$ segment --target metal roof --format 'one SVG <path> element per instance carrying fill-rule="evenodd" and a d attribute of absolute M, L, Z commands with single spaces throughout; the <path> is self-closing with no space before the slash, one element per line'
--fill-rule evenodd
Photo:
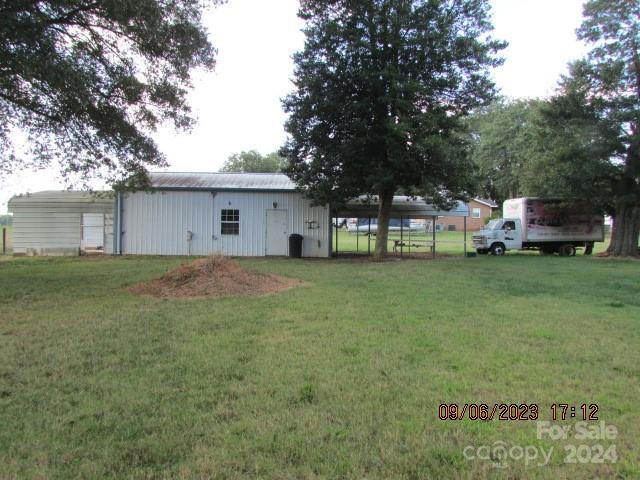
<path fill-rule="evenodd" d="M 397 217 L 404 216 L 413 218 L 443 216 L 451 216 L 462 217 L 469 216 L 469 207 L 463 202 L 459 202 L 450 210 L 442 210 L 422 198 L 406 196 L 394 196 L 391 212 L 391 217 Z M 377 196 L 370 197 L 362 196 L 348 202 L 346 206 L 338 211 L 337 215 L 343 217 L 376 217 L 378 213 L 378 200 Z"/>
<path fill-rule="evenodd" d="M 150 172 L 149 176 L 152 188 L 167 190 L 238 190 L 261 191 L 295 191 L 295 185 L 285 174 L 259 173 L 216 173 L 194 172 Z"/>
<path fill-rule="evenodd" d="M 97 191 L 93 192 L 87 191 L 74 191 L 67 190 L 63 191 L 42 191 L 17 195 L 11 198 L 8 202 L 8 208 L 10 211 L 12 207 L 23 205 L 47 204 L 54 203 L 75 204 L 79 203 L 88 204 L 94 203 L 103 204 L 113 204 L 114 200 L 113 192 L 107 191 Z"/>
<path fill-rule="evenodd" d="M 295 191 L 296 187 L 293 181 L 284 174 L 264 173 L 216 173 L 194 172 L 150 172 L 149 176 L 152 188 L 162 190 L 203 190 L 207 191 L 228 190 L 259 191 Z M 449 211 L 441 210 L 421 198 L 402 196 L 394 196 L 392 211 L 392 216 L 412 216 L 413 218 L 439 216 L 469 216 L 468 206 L 462 202 L 458 202 L 456 206 Z M 346 206 L 337 213 L 342 216 L 377 216 L 377 197 L 370 197 L 362 196 L 348 202 Z"/>
<path fill-rule="evenodd" d="M 491 208 L 498 208 L 498 205 L 493 201 L 489 199 L 479 198 L 481 197 L 476 197 L 472 199 L 479 203 L 483 204 L 490 207 Z"/>

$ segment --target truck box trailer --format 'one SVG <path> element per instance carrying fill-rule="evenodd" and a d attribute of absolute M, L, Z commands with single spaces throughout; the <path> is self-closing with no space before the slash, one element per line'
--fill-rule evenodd
<path fill-rule="evenodd" d="M 574 256 L 577 248 L 584 248 L 584 254 L 591 254 L 595 242 L 604 241 L 604 216 L 593 213 L 588 206 L 560 199 L 526 198 L 507 199 L 503 205 L 503 218 L 492 220 L 479 232 L 475 232 L 472 238 L 474 247 L 479 254 L 491 253 L 495 255 L 502 255 L 509 250 L 538 250 L 544 254 L 558 253 L 562 256 Z"/>

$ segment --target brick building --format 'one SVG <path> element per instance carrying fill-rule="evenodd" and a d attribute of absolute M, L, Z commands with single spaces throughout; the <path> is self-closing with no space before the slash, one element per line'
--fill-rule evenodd
<path fill-rule="evenodd" d="M 499 207 L 496 203 L 490 200 L 475 198 L 469 202 L 469 217 L 467 217 L 467 231 L 473 231 L 478 230 L 485 224 L 487 219 L 491 216 L 494 209 Z M 463 217 L 452 217 L 444 216 L 442 217 L 438 217 L 437 224 L 442 226 L 440 228 L 445 231 L 463 231 L 464 227 L 464 221 Z"/>

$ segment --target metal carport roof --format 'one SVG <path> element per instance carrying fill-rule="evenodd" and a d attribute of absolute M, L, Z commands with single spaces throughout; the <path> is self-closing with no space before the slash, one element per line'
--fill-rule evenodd
<path fill-rule="evenodd" d="M 391 213 L 391 217 L 423 218 L 427 218 L 443 216 L 449 216 L 464 217 L 469 216 L 469 207 L 463 202 L 457 202 L 455 206 L 450 210 L 443 210 L 426 201 L 422 198 L 406 196 L 394 196 Z M 378 197 L 374 196 L 372 197 L 363 196 L 347 202 L 346 206 L 337 210 L 334 216 L 343 217 L 357 217 L 361 218 L 376 217 L 378 213 Z"/>
<path fill-rule="evenodd" d="M 287 192 L 296 190 L 296 185 L 290 178 L 283 174 L 265 173 L 219 173 L 197 172 L 150 172 L 149 177 L 152 189 L 165 190 L 203 190 L 207 191 L 228 190 L 257 191 L 272 191 Z M 437 216 L 469 216 L 468 206 L 462 202 L 458 202 L 454 208 L 448 211 L 439 209 L 421 198 L 405 196 L 394 196 L 392 208 L 392 216 L 405 216 L 413 218 L 423 218 Z M 335 215 L 345 217 L 372 217 L 377 216 L 378 205 L 376 196 L 362 196 L 348 202 L 346 206 L 338 210 Z"/>
<path fill-rule="evenodd" d="M 165 190 L 196 190 L 215 191 L 219 190 L 268 191 L 288 192 L 296 190 L 296 185 L 290 178 L 283 174 L 265 173 L 220 173 L 198 172 L 150 172 L 149 177 L 152 189 Z M 405 196 L 395 196 L 393 201 L 392 216 L 405 216 L 413 218 L 423 218 L 437 216 L 469 216 L 468 206 L 460 202 L 451 210 L 447 211 L 439 209 L 421 198 Z M 348 202 L 346 206 L 337 211 L 336 215 L 344 217 L 372 217 L 377 216 L 378 205 L 376 196 L 370 197 L 362 196 Z"/>

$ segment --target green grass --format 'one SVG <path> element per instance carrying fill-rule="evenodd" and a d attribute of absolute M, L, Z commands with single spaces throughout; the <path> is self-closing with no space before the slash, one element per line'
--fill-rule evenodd
<path fill-rule="evenodd" d="M 368 253 L 368 236 L 364 234 L 357 235 L 349 232 L 345 229 L 338 230 L 338 252 L 345 253 Z M 440 253 L 454 254 L 463 252 L 464 244 L 464 236 L 463 232 L 436 232 L 436 250 Z M 432 240 L 432 233 L 425 233 L 411 232 L 410 237 L 408 232 L 403 232 L 402 239 L 406 245 L 403 249 L 403 253 L 414 253 L 425 254 L 431 252 L 430 248 Z M 390 252 L 393 250 L 394 240 L 401 240 L 400 232 L 389 232 L 388 248 Z M 473 250 L 471 244 L 471 232 L 467 232 L 468 249 Z M 372 252 L 375 246 L 376 237 L 372 234 L 370 246 Z M 335 229 L 332 241 L 335 250 Z"/>
<path fill-rule="evenodd" d="M 488 257 L 406 261 L 247 259 L 240 262 L 248 268 L 304 279 L 307 286 L 264 297 L 191 300 L 160 300 L 136 297 L 122 290 L 125 285 L 156 277 L 186 260 L 178 258 L 12 259 L 0 265 L 0 478 L 438 478 L 640 478 L 640 263 L 583 257 L 570 258 L 509 255 L 503 258 Z M 619 428 L 616 444 L 619 460 L 614 464 L 563 464 L 565 441 L 537 440 L 535 421 L 441 421 L 436 417 L 439 403 L 538 403 L 541 419 L 549 420 L 551 403 L 598 403 L 600 419 Z M 498 443 L 555 447 L 550 467 L 534 468 L 517 461 L 505 469 L 492 468 L 489 462 L 464 459 L 463 448 Z"/>

